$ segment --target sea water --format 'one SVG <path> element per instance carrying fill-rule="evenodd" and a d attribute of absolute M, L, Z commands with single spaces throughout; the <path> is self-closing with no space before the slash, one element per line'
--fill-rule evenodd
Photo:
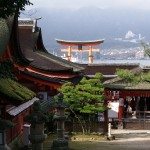
<path fill-rule="evenodd" d="M 99 60 L 101 59 L 97 60 L 94 60 L 93 64 L 138 64 L 142 67 L 146 66 L 150 67 L 150 59 L 121 59 L 123 60 L 117 59 L 105 59 Z M 88 61 L 81 61 L 83 62 L 78 62 L 84 64 L 88 64 Z"/>

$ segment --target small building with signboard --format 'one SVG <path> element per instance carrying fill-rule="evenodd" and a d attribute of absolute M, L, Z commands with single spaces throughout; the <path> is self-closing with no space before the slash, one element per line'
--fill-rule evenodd
<path fill-rule="evenodd" d="M 132 70 L 134 74 L 134 78 L 137 78 L 137 76 L 141 78 L 140 81 L 134 83 L 128 82 L 123 79 L 119 77 L 109 80 L 105 81 L 105 101 L 108 106 L 111 109 L 108 109 L 108 114 L 107 116 L 109 121 L 115 120 L 118 124 L 122 126 L 122 128 L 131 129 L 150 129 L 150 84 L 148 74 L 149 76 L 149 72 L 145 71 L 146 70 L 141 68 L 137 68 Z"/>

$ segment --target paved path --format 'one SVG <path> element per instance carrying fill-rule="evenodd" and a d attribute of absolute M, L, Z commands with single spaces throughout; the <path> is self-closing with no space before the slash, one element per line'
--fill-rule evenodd
<path fill-rule="evenodd" d="M 116 129 L 118 130 L 112 130 L 112 135 L 114 135 L 116 139 L 111 141 L 107 141 L 91 142 L 79 142 L 81 143 L 72 142 L 71 145 L 73 149 L 74 150 L 150 150 L 150 131 L 148 130 L 120 130 Z"/>
<path fill-rule="evenodd" d="M 74 150 L 150 150 L 150 138 L 133 138 L 131 139 L 117 139 L 113 141 L 109 141 L 93 142 L 71 142 L 71 143 L 70 147 Z"/>
<path fill-rule="evenodd" d="M 106 147 L 104 147 L 111 150 L 115 149 L 116 150 L 150 150 L 150 130 L 128 130 L 122 129 L 124 130 L 112 130 L 112 135 L 114 135 L 116 139 L 116 140 L 108 142 L 106 142 L 106 145 L 103 143 Z M 111 144 L 111 148 L 110 148 L 106 146 L 108 143 L 109 147 Z M 101 150 L 103 150 L 102 148 Z"/>
<path fill-rule="evenodd" d="M 72 150 L 150 150 L 150 131 L 148 130 L 112 130 L 112 134 L 115 135 L 116 139 L 111 141 L 97 141 L 90 142 L 88 141 L 84 142 L 80 141 L 82 142 L 77 141 L 69 142 L 69 146 L 71 149 Z M 44 146 L 44 150 L 50 150 L 51 141 L 46 140 Z"/>
<path fill-rule="evenodd" d="M 150 134 L 150 130 L 133 130 L 121 129 L 123 130 L 117 129 L 113 129 L 111 130 L 112 134 L 141 134 L 145 133 L 146 134 Z"/>

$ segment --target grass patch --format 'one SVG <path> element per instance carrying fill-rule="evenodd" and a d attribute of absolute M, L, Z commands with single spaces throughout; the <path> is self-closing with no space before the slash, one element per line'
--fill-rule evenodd
<path fill-rule="evenodd" d="M 101 141 L 105 139 L 105 136 L 101 134 L 84 134 L 86 135 L 81 134 L 78 134 L 70 136 L 70 141 Z"/>
<path fill-rule="evenodd" d="M 94 150 L 92 149 L 96 150 L 99 150 L 99 145 L 100 141 L 105 141 L 106 139 L 104 135 L 99 134 L 95 133 L 97 134 L 93 134 L 85 135 L 78 133 L 70 135 L 69 136 L 69 146 L 70 150 Z M 44 143 L 44 148 L 47 149 L 45 148 L 50 148 L 52 144 L 53 140 L 57 138 L 56 134 L 50 134 Z"/>

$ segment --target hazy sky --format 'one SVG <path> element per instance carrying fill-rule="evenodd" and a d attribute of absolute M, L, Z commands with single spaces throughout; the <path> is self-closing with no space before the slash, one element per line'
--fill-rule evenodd
<path fill-rule="evenodd" d="M 31 0 L 31 2 L 35 5 L 31 7 L 38 7 L 61 8 L 77 8 L 91 6 L 96 6 L 102 8 L 131 8 L 146 9 L 150 9 L 150 0 Z"/>

